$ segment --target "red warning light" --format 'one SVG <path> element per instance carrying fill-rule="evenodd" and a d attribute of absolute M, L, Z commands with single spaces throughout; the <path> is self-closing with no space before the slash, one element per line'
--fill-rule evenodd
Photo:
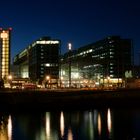
<path fill-rule="evenodd" d="M 12 30 L 11 26 L 9 29 L 10 30 Z"/>

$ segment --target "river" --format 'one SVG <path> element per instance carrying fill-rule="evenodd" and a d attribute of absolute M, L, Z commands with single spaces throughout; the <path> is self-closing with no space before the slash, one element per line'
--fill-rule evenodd
<path fill-rule="evenodd" d="M 76 110 L 72 111 L 72 110 L 65 111 L 61 110 L 56 111 L 37 111 L 27 112 L 23 111 L 17 112 L 4 112 L 4 111 L 0 113 L 0 140 L 136 140 L 140 139 L 140 109 L 128 108 L 114 108 L 116 109 L 108 108 L 99 108 L 101 109 L 80 110 Z"/>

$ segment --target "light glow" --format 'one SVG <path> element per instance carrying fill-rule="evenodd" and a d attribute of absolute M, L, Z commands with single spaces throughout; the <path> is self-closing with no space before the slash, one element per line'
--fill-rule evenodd
<path fill-rule="evenodd" d="M 11 116 L 9 116 L 8 123 L 8 140 L 12 140 L 12 121 Z"/>
<path fill-rule="evenodd" d="M 7 39 L 8 37 L 8 32 L 7 34 L 4 30 L 0 35 L 1 38 L 3 39 Z"/>
<path fill-rule="evenodd" d="M 7 78 L 9 74 L 9 67 L 10 59 L 9 54 L 10 52 L 8 51 L 10 50 L 9 47 L 10 49 L 9 43 L 10 45 L 9 40 L 10 42 L 9 37 L 9 31 L 5 30 L 2 30 L 0 33 L 0 38 L 2 39 L 2 43 L 1 56 L 2 54 L 1 63 L 2 64 L 1 67 L 2 65 L 1 70 L 2 68 L 1 74 L 2 78 L 6 77 Z"/>
<path fill-rule="evenodd" d="M 101 116 L 102 115 L 98 114 L 98 132 L 100 136 L 101 134 Z"/>
<path fill-rule="evenodd" d="M 50 67 L 50 63 L 48 63 L 47 62 L 46 67 Z"/>
<path fill-rule="evenodd" d="M 61 112 L 60 119 L 60 125 L 61 137 L 65 136 L 64 135 L 64 127 L 65 129 L 64 122 L 64 116 L 63 112 Z"/>
<path fill-rule="evenodd" d="M 68 140 L 73 140 L 73 136 L 71 128 L 69 128 L 68 131 Z"/>
<path fill-rule="evenodd" d="M 46 135 L 48 139 L 50 136 L 50 113 L 48 111 L 46 114 Z"/>
<path fill-rule="evenodd" d="M 111 117 L 111 113 L 110 109 L 108 109 L 107 114 L 107 125 L 109 133 L 111 133 L 112 125 Z"/>
<path fill-rule="evenodd" d="M 59 41 L 55 40 L 57 41 L 53 41 L 49 40 L 51 41 L 36 41 L 36 44 L 59 44 Z"/>
<path fill-rule="evenodd" d="M 8 80 L 12 80 L 12 75 L 9 75 L 8 78 Z"/>
<path fill-rule="evenodd" d="M 68 49 L 71 50 L 72 48 L 72 44 L 70 43 L 68 43 Z"/>
<path fill-rule="evenodd" d="M 49 80 L 50 78 L 50 76 L 46 76 L 46 80 Z"/>

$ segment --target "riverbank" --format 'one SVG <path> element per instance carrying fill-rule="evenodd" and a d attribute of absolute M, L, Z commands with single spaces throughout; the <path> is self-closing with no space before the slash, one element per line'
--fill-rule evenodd
<path fill-rule="evenodd" d="M 0 93 L 0 110 L 6 110 L 4 109 L 13 110 L 34 110 L 36 111 L 44 109 L 46 110 L 50 110 L 55 109 L 53 110 L 61 109 L 65 110 L 66 109 L 84 109 L 88 108 L 88 109 L 92 108 L 113 107 L 140 107 L 140 89 L 128 89 L 108 90 L 72 90 L 68 89 L 66 90 L 1 90 Z"/>

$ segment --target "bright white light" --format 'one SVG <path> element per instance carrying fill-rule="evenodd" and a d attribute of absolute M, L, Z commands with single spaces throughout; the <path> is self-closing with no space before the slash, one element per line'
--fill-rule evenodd
<path fill-rule="evenodd" d="M 8 121 L 8 140 L 12 140 L 12 121 L 11 116 L 9 116 Z"/>
<path fill-rule="evenodd" d="M 109 133 L 111 133 L 112 124 L 111 119 L 111 113 L 110 109 L 108 109 L 107 114 L 107 124 Z"/>
<path fill-rule="evenodd" d="M 59 44 L 59 41 L 55 40 L 57 41 L 36 41 L 36 44 Z"/>
<path fill-rule="evenodd" d="M 50 113 L 48 111 L 46 114 L 46 133 L 47 139 L 50 135 Z"/>
<path fill-rule="evenodd" d="M 72 78 L 77 78 L 75 79 L 79 78 L 79 73 L 78 72 L 74 72 L 73 74 L 72 72 Z"/>
<path fill-rule="evenodd" d="M 71 50 L 72 48 L 72 44 L 70 43 L 68 43 L 68 49 Z"/>
<path fill-rule="evenodd" d="M 63 112 L 61 112 L 60 119 L 60 125 L 61 137 L 65 136 L 64 135 L 64 128 L 65 130 L 64 121 L 64 116 Z"/>
<path fill-rule="evenodd" d="M 48 63 L 47 62 L 46 67 L 50 67 L 50 63 Z"/>

